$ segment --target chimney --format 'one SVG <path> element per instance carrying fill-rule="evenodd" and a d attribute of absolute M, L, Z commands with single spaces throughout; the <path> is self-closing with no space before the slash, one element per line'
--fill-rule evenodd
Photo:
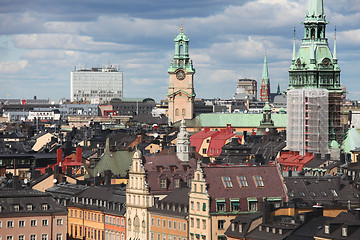
<path fill-rule="evenodd" d="M 57 149 L 57 164 L 58 166 L 60 162 L 62 162 L 63 149 L 62 148 L 58 148 L 60 149 Z"/>
<path fill-rule="evenodd" d="M 268 202 L 267 199 L 264 199 L 263 204 L 263 224 L 270 224 L 271 222 L 271 203 Z"/>
<path fill-rule="evenodd" d="M 111 180 L 112 174 L 111 170 L 105 170 L 104 172 L 104 176 L 105 180 L 104 178 L 105 182 L 105 185 L 111 185 Z"/>
<path fill-rule="evenodd" d="M 355 208 L 357 209 L 354 209 L 355 218 L 356 220 L 360 220 L 360 208 Z"/>
<path fill-rule="evenodd" d="M 18 190 L 22 188 L 21 184 L 19 180 L 19 176 L 13 176 L 13 188 L 17 189 Z"/>
<path fill-rule="evenodd" d="M 313 206 L 314 217 L 318 217 L 323 216 L 323 211 L 324 207 L 318 204 Z"/>
<path fill-rule="evenodd" d="M 328 161 L 330 160 L 330 156 L 332 156 L 328 153 L 326 154 L 325 155 L 325 160 Z"/>
<path fill-rule="evenodd" d="M 82 148 L 81 147 L 77 147 L 76 150 L 76 162 L 82 163 Z"/>
<path fill-rule="evenodd" d="M 321 153 L 314 153 L 314 160 L 321 160 Z"/>

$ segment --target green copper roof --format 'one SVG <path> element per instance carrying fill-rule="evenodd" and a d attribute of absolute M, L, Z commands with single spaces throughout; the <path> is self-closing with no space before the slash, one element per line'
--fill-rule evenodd
<path fill-rule="evenodd" d="M 330 143 L 330 148 L 333 149 L 338 149 L 340 146 L 338 142 L 334 140 L 333 139 Z"/>
<path fill-rule="evenodd" d="M 269 102 L 266 102 L 265 105 L 262 110 L 263 112 L 268 111 L 272 111 L 271 107 L 269 106 Z"/>
<path fill-rule="evenodd" d="M 323 0 L 309 0 L 308 4 L 308 8 L 306 16 L 306 21 L 310 21 L 314 20 L 321 21 L 325 21 L 325 17 L 323 4 Z"/>
<path fill-rule="evenodd" d="M 262 80 L 265 80 L 265 83 L 268 83 L 269 77 L 268 70 L 267 59 L 265 54 L 264 58 L 264 62 L 262 76 Z"/>
<path fill-rule="evenodd" d="M 185 122 L 187 127 L 226 127 L 228 123 L 235 127 L 244 127 L 255 128 L 259 126 L 261 121 L 263 117 L 263 114 L 252 114 L 238 113 L 234 114 L 218 113 L 211 113 L 209 114 L 201 114 L 197 116 L 193 119 Z M 274 127 L 286 127 L 287 121 L 287 114 L 272 114 L 271 117 L 274 123 Z"/>
<path fill-rule="evenodd" d="M 350 153 L 350 151 L 355 149 L 356 148 L 360 147 L 360 135 L 355 128 L 352 128 L 348 130 L 347 135 L 344 141 L 343 142 L 341 147 L 344 151 L 345 152 Z"/>

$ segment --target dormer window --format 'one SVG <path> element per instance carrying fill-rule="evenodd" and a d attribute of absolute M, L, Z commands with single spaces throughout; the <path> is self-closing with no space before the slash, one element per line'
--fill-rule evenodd
<path fill-rule="evenodd" d="M 330 234 L 330 226 L 329 225 L 325 225 L 325 226 L 324 230 L 325 234 Z"/>
<path fill-rule="evenodd" d="M 342 235 L 343 237 L 347 237 L 348 235 L 348 231 L 346 230 L 348 230 L 346 226 L 342 227 Z"/>
<path fill-rule="evenodd" d="M 260 176 L 254 176 L 254 180 L 256 185 L 256 187 L 264 187 L 264 183 L 262 177 Z"/>
<path fill-rule="evenodd" d="M 240 233 L 243 232 L 243 226 L 240 222 L 239 227 L 239 231 Z M 259 231 L 261 231 L 260 228 Z"/>
<path fill-rule="evenodd" d="M 42 209 L 43 211 L 47 211 L 48 209 L 48 204 L 44 203 L 46 204 L 42 204 Z"/>
<path fill-rule="evenodd" d="M 27 211 L 32 211 L 33 209 L 33 208 L 32 204 L 27 204 L 26 208 L 27 206 Z"/>
<path fill-rule="evenodd" d="M 19 210 L 20 212 L 20 206 L 17 204 L 15 204 L 14 207 L 14 211 L 18 212 Z"/>
<path fill-rule="evenodd" d="M 273 232 L 275 235 L 276 231 L 276 228 L 273 228 L 272 230 L 272 234 Z"/>
<path fill-rule="evenodd" d="M 232 188 L 233 186 L 231 180 L 231 178 L 226 176 L 223 176 L 222 179 L 223 183 L 225 186 L 225 188 Z"/>
<path fill-rule="evenodd" d="M 167 183 L 166 178 L 164 179 L 160 179 L 160 188 L 165 189 L 167 188 L 167 184 L 165 183 Z"/>
<path fill-rule="evenodd" d="M 180 186 L 180 179 L 179 178 L 175 178 L 174 181 L 174 188 L 179 188 Z"/>
<path fill-rule="evenodd" d="M 283 230 L 281 229 L 279 229 L 279 234 L 282 235 L 283 234 Z"/>
<path fill-rule="evenodd" d="M 262 226 L 260 224 L 259 229 L 260 233 L 262 230 Z"/>
<path fill-rule="evenodd" d="M 333 189 L 330 190 L 334 197 L 337 197 L 338 196 L 337 192 Z"/>

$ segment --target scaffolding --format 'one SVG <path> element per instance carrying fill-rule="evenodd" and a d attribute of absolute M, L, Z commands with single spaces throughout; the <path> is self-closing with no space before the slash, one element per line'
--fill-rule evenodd
<path fill-rule="evenodd" d="M 329 92 L 325 89 L 295 89 L 287 91 L 287 149 L 293 151 L 297 151 L 303 156 L 306 152 L 319 153 L 323 155 L 328 152 L 329 130 Z"/>

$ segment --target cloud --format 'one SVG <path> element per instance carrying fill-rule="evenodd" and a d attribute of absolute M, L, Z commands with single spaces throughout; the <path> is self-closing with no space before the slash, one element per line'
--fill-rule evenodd
<path fill-rule="evenodd" d="M 14 73 L 19 72 L 19 71 L 24 69 L 28 64 L 29 63 L 25 60 L 22 60 L 18 61 L 10 61 L 0 62 L 0 72 L 3 73 Z"/>

